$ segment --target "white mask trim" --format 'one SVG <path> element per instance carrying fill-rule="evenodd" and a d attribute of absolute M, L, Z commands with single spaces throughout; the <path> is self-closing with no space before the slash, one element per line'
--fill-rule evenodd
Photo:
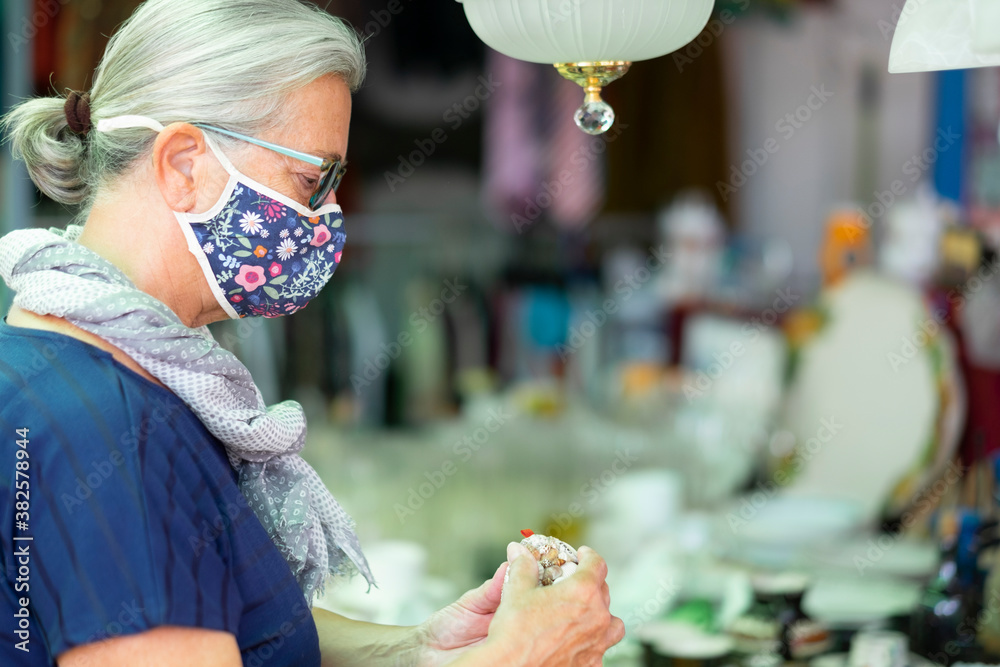
<path fill-rule="evenodd" d="M 236 169 L 228 158 L 217 146 L 214 140 L 206 134 L 206 142 L 226 171 L 230 174 L 231 180 L 235 178 L 245 185 L 292 209 L 302 216 L 309 217 L 318 217 L 330 213 L 342 214 L 342 208 L 337 204 L 327 204 L 314 211 L 269 187 L 250 178 L 245 174 Z"/>

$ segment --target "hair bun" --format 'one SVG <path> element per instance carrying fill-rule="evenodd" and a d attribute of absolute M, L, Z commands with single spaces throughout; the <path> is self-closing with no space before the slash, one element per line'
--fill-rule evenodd
<path fill-rule="evenodd" d="M 86 136 L 89 132 L 91 128 L 91 120 L 90 97 L 89 93 L 80 93 L 76 91 L 70 91 L 66 99 L 64 109 L 69 128 L 75 133 L 79 135 Z"/>

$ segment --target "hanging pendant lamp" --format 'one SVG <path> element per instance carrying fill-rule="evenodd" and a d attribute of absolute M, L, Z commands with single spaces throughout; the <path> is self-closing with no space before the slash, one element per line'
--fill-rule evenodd
<path fill-rule="evenodd" d="M 600 98 L 603 87 L 624 75 L 634 61 L 656 58 L 677 50 L 697 37 L 709 20 L 715 0 L 457 0 L 463 4 L 466 15 L 474 31 L 488 46 L 510 57 L 531 62 L 553 64 L 561 75 L 585 88 L 585 103 L 575 112 L 575 122 L 585 132 L 594 135 L 605 133 L 614 122 L 614 110 Z"/>
<path fill-rule="evenodd" d="M 1000 3 L 995 0 L 907 0 L 898 20 L 892 42 L 889 60 L 889 72 L 896 73 L 973 68 L 988 66 L 1000 66 Z"/>

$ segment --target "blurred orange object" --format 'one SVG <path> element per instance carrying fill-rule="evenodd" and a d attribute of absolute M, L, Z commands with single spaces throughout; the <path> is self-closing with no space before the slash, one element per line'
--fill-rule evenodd
<path fill-rule="evenodd" d="M 621 372 L 622 389 L 624 397 L 639 397 L 649 394 L 659 387 L 664 375 L 664 369 L 657 364 L 636 362 L 627 365 Z"/>
<path fill-rule="evenodd" d="M 826 233 L 819 254 L 819 262 L 824 286 L 829 287 L 837 283 L 845 276 L 856 268 L 870 265 L 872 257 L 871 237 L 869 232 L 870 224 L 858 210 L 843 209 L 834 211 L 828 219 Z"/>
<path fill-rule="evenodd" d="M 806 308 L 791 312 L 784 320 L 782 327 L 790 347 L 796 349 L 800 348 L 817 333 L 821 330 L 825 323 L 825 318 L 823 313 L 817 309 L 811 308 Z"/>

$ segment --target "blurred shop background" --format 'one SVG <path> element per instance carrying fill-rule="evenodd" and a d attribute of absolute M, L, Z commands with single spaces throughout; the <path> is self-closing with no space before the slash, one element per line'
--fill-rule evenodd
<path fill-rule="evenodd" d="M 322 296 L 293 318 L 213 324 L 216 339 L 246 362 L 269 402 L 294 397 L 311 415 L 306 456 L 354 518 L 381 588 L 367 596 L 357 582 L 331 587 L 322 605 L 379 622 L 413 623 L 492 574 L 521 528 L 596 547 L 609 561 L 614 611 L 626 621 L 630 639 L 607 659 L 609 665 L 667 664 L 673 658 L 717 664 L 852 663 L 878 666 L 994 661 L 1000 656 L 1000 581 L 994 573 L 1000 436 L 1000 292 L 994 248 L 1000 240 L 1000 74 L 995 69 L 888 75 L 889 46 L 904 0 L 720 0 L 702 36 L 673 54 L 641 63 L 605 90 L 618 121 L 602 138 L 582 134 L 571 121 L 583 93 L 549 67 L 512 60 L 483 46 L 456 1 L 334 0 L 327 7 L 367 35 L 369 78 L 355 99 L 347 176 L 339 193 L 348 235 L 345 260 Z M 139 4 L 134 0 L 36 0 L 3 3 L 3 109 L 26 96 L 86 89 L 109 34 Z M 0 161 L 0 227 L 65 226 L 76 213 L 40 196 L 5 150 Z"/>

